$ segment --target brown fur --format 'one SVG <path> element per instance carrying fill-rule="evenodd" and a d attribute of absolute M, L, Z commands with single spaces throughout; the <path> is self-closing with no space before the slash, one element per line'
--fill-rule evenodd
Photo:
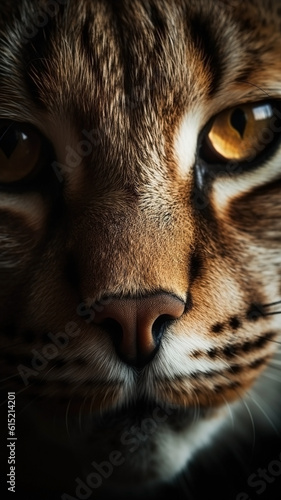
<path fill-rule="evenodd" d="M 237 182 L 233 176 L 219 177 L 204 193 L 207 203 L 203 210 L 198 208 L 192 164 L 183 175 L 175 145 L 185 114 L 193 115 L 204 105 L 200 131 L 218 112 L 241 103 L 280 98 L 281 6 L 279 2 L 213 2 L 181 0 L 119 0 L 68 2 L 30 39 L 24 37 L 24 27 L 31 26 L 39 9 L 46 10 L 48 1 L 8 2 L 2 0 L 0 7 L 0 118 L 33 124 L 53 146 L 59 181 L 50 163 L 48 186 L 19 192 L 4 189 L 0 201 L 0 295 L 1 361 L 8 384 L 2 384 L 3 390 L 13 389 L 24 395 L 42 399 L 41 406 L 53 404 L 56 411 L 64 413 L 70 402 L 83 413 L 117 410 L 139 398 L 182 408 L 213 408 L 243 397 L 272 358 L 280 328 L 276 315 L 267 316 L 261 306 L 280 300 L 280 179 L 269 172 L 268 179 L 260 184 L 258 168 L 251 171 L 248 189 L 236 188 L 224 203 L 220 201 L 220 193 Z M 183 316 L 168 329 L 155 359 L 145 367 L 140 377 L 118 357 L 111 339 L 103 329 L 77 312 L 80 304 L 92 305 L 106 297 L 142 297 L 159 291 L 170 292 L 190 304 Z M 26 388 L 18 371 L 19 366 L 32 367 L 32 349 L 43 350 L 49 340 L 48 333 L 64 332 L 68 322 L 74 322 L 79 332 L 39 375 L 30 377 L 30 383 Z M 69 147 L 78 154 L 81 141 L 86 140 L 84 130 L 97 138 L 89 155 L 84 155 L 75 167 L 69 164 Z M 174 349 L 175 358 L 182 352 L 181 368 L 168 357 Z M 208 364 L 208 370 L 191 366 L 201 360 Z M 105 436 L 100 436 L 97 445 L 102 447 Z M 146 474 L 140 472 L 139 482 Z"/>

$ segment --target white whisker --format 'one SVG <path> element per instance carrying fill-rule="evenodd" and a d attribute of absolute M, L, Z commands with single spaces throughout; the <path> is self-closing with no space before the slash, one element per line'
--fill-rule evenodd
<path fill-rule="evenodd" d="M 69 430 L 68 419 L 68 415 L 71 402 L 71 399 L 70 399 L 67 405 L 65 416 L 65 421 L 67 433 L 68 437 L 71 438 L 71 435 Z"/>
<path fill-rule="evenodd" d="M 265 377 L 276 382 L 277 382 L 281 383 L 281 377 L 279 378 L 274 376 L 274 375 L 267 372 L 267 373 L 264 374 L 264 378 Z"/>
<path fill-rule="evenodd" d="M 258 402 L 257 400 L 259 399 L 263 405 L 264 406 L 265 406 L 265 402 L 266 401 L 262 400 L 256 393 L 255 398 L 253 394 L 251 394 L 251 398 L 252 402 L 256 405 L 274 430 L 278 436 L 280 436 L 280 432 L 279 432 L 271 418 L 270 418 L 266 412 Z"/>

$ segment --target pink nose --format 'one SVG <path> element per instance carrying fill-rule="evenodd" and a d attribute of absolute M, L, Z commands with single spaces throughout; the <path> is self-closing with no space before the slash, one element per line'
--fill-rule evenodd
<path fill-rule="evenodd" d="M 185 302 L 173 295 L 168 293 L 163 292 L 157 294 L 136 299 L 128 298 L 121 299 L 117 298 L 109 299 L 107 305 L 100 311 L 96 313 L 94 323 L 98 324 L 109 333 L 114 343 L 117 352 L 120 358 L 128 364 L 140 368 L 147 364 L 155 355 L 160 344 L 162 336 L 167 326 L 172 322 L 180 318 L 185 309 Z"/>

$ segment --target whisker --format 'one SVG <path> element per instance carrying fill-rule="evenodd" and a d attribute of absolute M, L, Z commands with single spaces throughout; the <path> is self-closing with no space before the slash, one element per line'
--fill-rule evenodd
<path fill-rule="evenodd" d="M 272 371 L 271 372 L 265 371 L 266 372 L 262 375 L 265 376 L 271 375 L 273 377 L 278 377 L 275 379 L 280 385 L 281 383 L 281 372 L 279 367 L 275 367 L 274 366 L 270 367 Z"/>
<path fill-rule="evenodd" d="M 231 421 L 232 427 L 234 430 L 234 416 L 232 410 L 232 409 L 229 403 L 223 395 L 222 394 L 222 398 L 224 402 L 224 403 L 227 408 Z"/>
<path fill-rule="evenodd" d="M 250 418 L 252 428 L 253 432 L 253 438 L 252 449 L 252 453 L 254 452 L 254 448 L 256 441 L 256 430 L 253 416 L 250 409 L 245 400 L 245 398 L 244 394 L 240 394 L 238 389 L 236 388 L 234 388 L 239 400 L 240 400 L 245 407 Z M 226 376 L 222 374 L 221 375 L 222 377 L 229 382 L 230 382 L 230 379 Z M 223 400 L 225 400 L 222 394 L 221 396 Z M 232 418 L 232 422 L 234 423 L 234 421 Z"/>
<path fill-rule="evenodd" d="M 249 415 L 252 427 L 253 433 L 252 451 L 252 455 L 254 453 L 254 449 L 256 441 L 256 430 L 253 416 L 251 411 L 245 399 L 242 399 L 243 403 L 246 408 Z"/>
<path fill-rule="evenodd" d="M 29 386 L 25 386 L 21 389 L 16 391 L 16 396 L 17 396 L 23 393 L 29 389 L 30 389 L 30 386 L 28 385 Z"/>
<path fill-rule="evenodd" d="M 270 94 L 267 92 L 262 88 L 255 84 L 251 82 L 245 81 L 241 81 L 241 83 L 244 83 L 256 88 L 257 89 L 259 90 L 269 98 L 270 98 Z"/>
<path fill-rule="evenodd" d="M 275 311 L 277 312 L 264 313 L 263 315 L 264 317 L 267 316 L 281 314 L 281 311 Z"/>
<path fill-rule="evenodd" d="M 33 397 L 32 401 L 25 401 L 25 403 L 23 407 L 19 410 L 17 410 L 17 414 L 20 415 L 24 412 L 29 405 L 33 404 L 34 400 L 35 400 L 41 397 L 41 396 L 39 393 L 38 395 Z M 16 397 L 23 394 L 23 393 L 29 389 L 30 389 L 30 387 L 29 385 L 24 387 L 20 390 L 15 391 L 15 395 Z M 7 399 L 2 403 L 1 403 L 0 407 L 6 404 L 8 400 Z"/>
<path fill-rule="evenodd" d="M 254 446 L 256 438 L 256 430 L 253 417 L 249 408 L 245 400 L 245 396 L 244 394 L 240 394 L 238 389 L 237 388 L 233 388 L 236 393 L 238 398 L 243 404 L 245 406 L 250 417 L 251 422 L 253 431 L 254 442 L 253 445 Z M 222 373 L 221 372 L 221 377 L 228 381 L 226 382 L 231 382 L 231 380 L 227 376 Z M 226 404 L 227 404 L 227 402 L 224 397 L 222 393 L 221 396 L 221 397 Z M 231 417 L 232 423 L 234 423 L 234 419 L 232 418 Z"/>
<path fill-rule="evenodd" d="M 264 375 L 263 376 L 267 378 L 276 382 L 277 382 L 281 383 L 281 377 L 279 378 L 276 377 L 272 374 L 268 373 L 264 373 Z"/>
<path fill-rule="evenodd" d="M 56 366 L 51 366 L 46 372 L 45 369 L 42 373 L 42 377 L 39 379 L 42 380 L 46 379 L 46 377 L 50 372 L 56 368 Z M 48 381 L 51 382 L 52 382 L 52 380 Z"/>
<path fill-rule="evenodd" d="M 251 425 L 253 434 L 252 449 L 252 454 L 254 453 L 254 449 L 256 441 L 256 429 L 254 419 L 251 411 L 246 401 L 245 402 L 245 398 L 244 394 L 239 394 L 239 392 L 236 388 L 235 391 L 243 405 L 245 407 L 250 418 Z M 223 377 L 226 378 L 228 381 L 228 377 Z"/>
<path fill-rule="evenodd" d="M 93 404 L 95 400 L 95 397 L 97 396 L 93 395 L 92 394 L 91 401 L 89 412 L 90 416 L 93 416 L 94 414 L 93 408 Z"/>
<path fill-rule="evenodd" d="M 14 378 L 19 376 L 18 372 L 17 374 L 12 375 L 8 377 L 4 378 L 0 380 L 0 383 L 4 382 L 8 380 L 14 379 Z M 1 408 L 1 403 L 0 406 Z"/>
<path fill-rule="evenodd" d="M 5 136 L 8 131 L 14 126 L 16 122 L 13 121 L 7 128 L 6 126 L 3 133 L 0 137 L 0 143 L 2 140 Z"/>
<path fill-rule="evenodd" d="M 267 414 L 262 407 L 258 402 L 257 399 L 260 399 L 258 395 L 256 395 L 254 396 L 252 393 L 250 396 L 254 404 L 258 407 L 261 412 L 265 417 L 272 427 L 276 433 L 278 437 L 281 437 L 280 434 L 272 420 Z M 262 404 L 264 405 L 265 404 L 264 400 L 262 400 Z"/>
<path fill-rule="evenodd" d="M 271 366 L 274 367 L 274 365 L 281 366 L 281 361 L 273 359 L 272 359 L 270 363 Z"/>
<path fill-rule="evenodd" d="M 266 338 L 267 343 L 268 342 L 272 342 L 278 344 L 280 347 L 281 345 L 281 341 L 279 341 L 275 339 L 270 338 Z M 256 338 L 260 339 L 264 339 L 265 338 L 261 335 L 257 335 Z"/>
<path fill-rule="evenodd" d="M 24 412 L 25 412 L 28 407 L 34 403 L 34 400 L 40 398 L 40 395 L 36 396 L 33 397 L 35 398 L 31 401 L 25 402 L 24 406 L 19 410 L 18 408 L 18 404 L 16 407 L 16 415 L 19 416 Z M 3 404 L 7 404 L 8 400 L 5 400 L 0 406 L 3 406 Z M 24 387 L 21 393 L 26 389 L 28 388 L 26 387 Z M 18 390 L 16 393 L 16 397 L 20 392 Z M 1 432 L 1 436 L 3 436 L 5 435 L 3 431 L 3 435 Z"/>
<path fill-rule="evenodd" d="M 281 304 L 281 300 L 278 300 L 273 302 L 265 304 L 262 304 L 262 309 L 261 313 L 263 317 L 269 316 L 272 315 L 281 314 L 281 311 L 277 311 L 265 312 L 264 309 L 272 308 L 273 307 Z"/>
<path fill-rule="evenodd" d="M 84 406 L 87 399 L 88 399 L 88 395 L 86 395 L 83 400 L 80 406 L 79 411 L 78 419 L 79 425 L 79 429 L 81 433 L 82 431 L 82 419 L 83 415 L 82 414 L 82 410 Z"/>
<path fill-rule="evenodd" d="M 70 439 L 71 437 L 71 436 L 68 423 L 68 418 L 69 410 L 71 403 L 72 398 L 71 398 L 68 403 L 67 406 L 65 415 L 65 419 L 67 434 Z"/>
<path fill-rule="evenodd" d="M 280 301 L 276 301 L 268 304 L 263 304 L 262 307 L 270 307 L 276 305 L 281 304 L 281 300 L 278 300 Z"/>

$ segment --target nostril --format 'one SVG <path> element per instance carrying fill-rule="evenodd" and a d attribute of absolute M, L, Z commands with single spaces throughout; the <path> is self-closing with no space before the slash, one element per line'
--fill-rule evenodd
<path fill-rule="evenodd" d="M 153 338 L 157 346 L 158 346 L 165 331 L 168 325 L 172 322 L 174 318 L 170 315 L 164 314 L 165 315 L 160 315 L 154 322 L 152 326 L 152 332 Z"/>
<path fill-rule="evenodd" d="M 125 363 L 127 362 L 126 358 L 122 352 L 122 343 L 124 334 L 122 326 L 118 321 L 113 319 L 114 318 L 107 318 L 100 323 L 100 327 L 106 332 L 110 339 L 114 348 L 120 359 L 124 361 Z"/>
<path fill-rule="evenodd" d="M 122 325 L 116 320 L 112 318 L 107 318 L 101 322 L 100 326 L 109 336 L 116 351 L 116 352 L 121 360 L 122 360 L 126 363 L 128 363 L 128 359 L 126 359 L 126 355 L 122 352 L 122 342 L 124 337 L 124 333 Z"/>
<path fill-rule="evenodd" d="M 109 336 L 115 348 L 116 352 L 123 361 L 128 364 L 139 368 L 144 366 L 151 361 L 157 352 L 164 334 L 169 326 L 182 316 L 185 311 L 186 304 L 183 300 L 173 295 L 164 292 L 145 297 L 135 298 L 112 298 L 106 306 L 96 312 L 94 323 L 99 325 Z"/>
<path fill-rule="evenodd" d="M 100 325 L 111 337 L 114 343 L 115 344 L 119 344 L 122 338 L 123 334 L 123 330 L 121 325 L 118 321 L 111 318 L 106 318 L 105 320 L 100 323 Z"/>
<path fill-rule="evenodd" d="M 121 358 L 122 360 L 124 357 L 120 350 L 124 334 L 123 326 L 116 320 L 112 318 L 105 318 L 100 324 L 100 326 L 110 337 L 116 350 Z M 154 322 L 151 328 L 152 335 L 154 343 L 154 354 L 155 354 L 161 342 L 162 337 L 165 331 L 169 324 L 173 322 L 174 318 L 170 315 L 164 314 L 158 317 Z"/>

